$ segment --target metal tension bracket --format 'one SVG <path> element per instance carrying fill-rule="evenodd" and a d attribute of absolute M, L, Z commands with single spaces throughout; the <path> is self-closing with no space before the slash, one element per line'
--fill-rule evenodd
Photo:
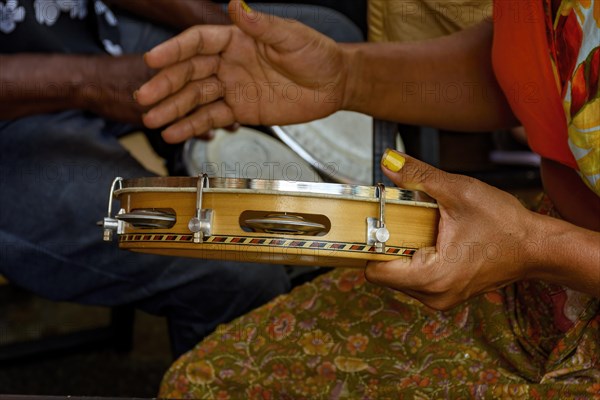
<path fill-rule="evenodd" d="M 376 189 L 376 196 L 379 200 L 379 219 L 371 217 L 367 218 L 367 244 L 375 247 L 375 251 L 379 253 L 386 253 L 385 243 L 389 240 L 390 234 L 385 224 L 385 203 L 386 199 L 385 192 L 385 186 L 378 182 Z"/>
<path fill-rule="evenodd" d="M 188 228 L 193 234 L 193 243 L 202 243 L 205 238 L 211 236 L 211 232 L 213 220 L 213 209 L 202 209 L 202 199 L 204 190 L 209 188 L 209 181 L 208 176 L 206 173 L 199 175 L 198 180 L 197 187 L 196 210 L 195 216 L 191 218 L 188 224 Z"/>
<path fill-rule="evenodd" d="M 113 180 L 110 190 L 108 205 L 107 217 L 106 217 L 101 221 L 97 223 L 103 227 L 103 241 L 112 241 L 114 232 L 117 232 L 117 234 L 122 234 L 124 231 L 124 222 L 115 218 L 111 217 L 114 194 L 117 188 L 122 189 L 122 184 L 123 178 L 118 177 Z M 119 214 L 125 213 L 125 209 L 120 209 Z"/>

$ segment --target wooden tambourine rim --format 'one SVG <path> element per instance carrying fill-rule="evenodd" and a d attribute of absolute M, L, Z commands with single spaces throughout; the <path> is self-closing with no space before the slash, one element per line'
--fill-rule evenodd
<path fill-rule="evenodd" d="M 340 236 L 333 240 L 324 240 L 320 237 L 282 234 L 274 235 L 256 233 L 242 234 L 234 232 L 217 232 L 200 243 L 193 243 L 193 235 L 188 232 L 174 231 L 159 231 L 145 232 L 139 229 L 120 234 L 119 239 L 120 247 L 128 250 L 175 256 L 183 255 L 188 257 L 228 259 L 238 261 L 285 263 L 289 256 L 298 258 L 288 264 L 335 266 L 346 264 L 351 267 L 363 267 L 368 260 L 390 261 L 402 257 L 412 257 L 423 243 L 398 242 L 393 245 L 387 245 L 384 253 L 377 252 L 375 247 L 364 242 L 343 241 L 347 236 Z M 374 197 L 374 187 L 337 184 L 324 184 L 302 183 L 301 186 L 311 188 L 312 192 L 304 192 L 285 190 L 261 189 L 259 194 L 256 189 L 246 187 L 257 182 L 260 187 L 273 181 L 243 180 L 211 179 L 212 187 L 205 189 L 204 193 L 225 194 L 252 194 L 303 197 L 338 200 L 376 203 L 380 200 Z M 196 193 L 197 178 L 185 177 L 145 178 L 124 181 L 121 189 L 115 191 L 116 197 L 141 194 L 151 196 L 155 194 L 170 193 L 181 195 Z M 396 204 L 402 207 L 416 207 L 420 209 L 436 209 L 438 204 L 409 200 L 415 193 L 394 188 L 386 189 L 386 204 Z M 341 189 L 352 194 L 315 193 L 315 189 Z M 230 187 L 214 187 L 220 182 Z M 284 182 L 287 188 L 295 186 Z M 223 254 L 215 257 L 220 250 Z"/>
<path fill-rule="evenodd" d="M 255 193 L 259 190 L 261 194 L 322 198 L 331 198 L 369 202 L 377 202 L 381 201 L 375 196 L 376 187 L 369 186 L 316 182 L 271 181 L 256 179 L 222 178 L 209 178 L 209 186 L 203 190 L 207 193 Z M 196 193 L 198 177 L 152 177 L 150 178 L 139 178 L 123 180 L 122 187 L 114 192 L 115 196 L 127 193 L 142 193 L 149 192 L 166 193 L 170 192 L 179 193 Z M 414 200 L 419 192 L 396 188 L 385 188 L 386 203 L 429 208 L 438 208 L 437 202 L 431 201 Z"/>
<path fill-rule="evenodd" d="M 212 244 L 257 247 L 288 248 L 330 251 L 332 252 L 337 251 L 351 253 L 375 253 L 375 247 L 361 243 L 347 243 L 336 241 L 313 240 L 271 237 L 249 236 L 240 236 L 214 235 L 205 239 L 199 246 Z M 185 243 L 192 243 L 193 235 L 189 234 L 159 233 L 144 234 L 138 233 L 129 233 L 120 235 L 120 242 L 162 242 Z M 384 254 L 396 256 L 413 256 L 417 249 L 409 247 L 388 246 Z"/>

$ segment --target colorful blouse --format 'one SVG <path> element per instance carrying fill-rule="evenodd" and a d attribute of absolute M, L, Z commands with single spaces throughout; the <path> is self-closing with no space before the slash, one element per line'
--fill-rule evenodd
<path fill-rule="evenodd" d="M 548 37 L 553 69 L 560 92 L 568 126 L 569 146 L 577 162 L 580 173 L 590 188 L 600 195 L 600 93 L 599 89 L 600 43 L 600 2 L 595 0 L 575 0 L 558 2 L 554 0 L 551 5 L 546 1 L 547 28 L 550 33 Z M 567 55 L 559 58 L 559 54 Z"/>
<path fill-rule="evenodd" d="M 496 75 L 515 113 L 527 130 L 531 148 L 544 157 L 561 163 L 577 170 L 590 188 L 600 195 L 600 100 L 599 83 L 600 45 L 600 2 L 596 0 L 526 0 L 498 0 L 495 4 L 495 31 L 493 56 Z"/>

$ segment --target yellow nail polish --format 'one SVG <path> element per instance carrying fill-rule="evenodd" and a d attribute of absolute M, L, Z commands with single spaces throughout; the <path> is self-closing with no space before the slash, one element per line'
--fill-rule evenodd
<path fill-rule="evenodd" d="M 392 151 L 391 149 L 387 149 L 384 154 L 381 161 L 382 166 L 393 172 L 397 172 L 402 169 L 406 161 L 404 157 L 396 152 Z"/>
<path fill-rule="evenodd" d="M 246 13 L 251 13 L 252 11 L 252 10 L 244 0 L 241 0 L 241 5 L 243 9 Z"/>

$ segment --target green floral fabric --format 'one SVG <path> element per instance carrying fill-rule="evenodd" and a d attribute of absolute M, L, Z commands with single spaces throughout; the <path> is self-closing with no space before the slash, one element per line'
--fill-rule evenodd
<path fill-rule="evenodd" d="M 165 398 L 250 399 L 333 399 L 352 398 L 371 399 L 404 398 L 528 398 L 536 399 L 600 398 L 600 308 L 597 300 L 587 297 L 573 326 L 565 333 L 553 324 L 554 309 L 547 296 L 556 288 L 537 282 L 523 282 L 478 297 L 448 312 L 434 311 L 400 293 L 365 282 L 364 271 L 336 269 L 219 329 L 174 363 L 163 379 L 160 396 Z"/>

